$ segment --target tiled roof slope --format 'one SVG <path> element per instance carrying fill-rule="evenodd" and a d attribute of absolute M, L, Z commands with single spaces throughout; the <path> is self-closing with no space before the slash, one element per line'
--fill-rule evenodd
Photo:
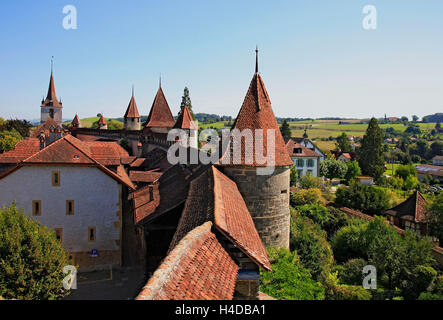
<path fill-rule="evenodd" d="M 42 107 L 47 106 L 62 107 L 58 100 L 56 96 L 54 81 L 53 75 L 51 71 L 50 81 L 47 96 L 45 100 L 44 101 L 43 100 Z"/>
<path fill-rule="evenodd" d="M 180 114 L 174 126 L 174 128 L 183 129 L 198 130 L 198 127 L 194 121 L 190 112 L 188 108 L 186 107 L 185 107 Z"/>
<path fill-rule="evenodd" d="M 151 183 L 155 181 L 161 177 L 162 173 L 163 172 L 155 171 L 130 171 L 130 177 L 132 181 L 137 182 Z"/>
<path fill-rule="evenodd" d="M 322 156 L 318 153 L 298 143 L 291 139 L 289 139 L 286 143 L 286 145 L 289 155 L 295 157 L 320 157 Z M 295 153 L 294 150 L 295 148 L 301 149 L 301 153 Z"/>
<path fill-rule="evenodd" d="M 288 153 L 276 119 L 271 106 L 271 102 L 261 76 L 255 72 L 242 106 L 237 117 L 232 129 L 238 129 L 241 131 L 245 129 L 251 129 L 254 136 L 255 129 L 263 129 L 263 138 L 256 142 L 253 136 L 254 146 L 257 144 L 263 145 L 263 153 L 266 157 L 267 143 L 267 130 L 272 129 L 275 133 L 275 155 L 273 159 L 275 166 L 288 166 L 292 165 L 292 161 Z M 244 141 L 242 138 L 242 146 L 241 165 L 264 166 L 256 161 L 253 148 L 248 148 L 250 151 L 246 154 L 244 147 Z M 253 160 L 252 164 L 248 164 L 247 160 L 250 156 Z"/>
<path fill-rule="evenodd" d="M 33 138 L 38 138 L 42 132 L 43 133 L 46 135 L 48 135 L 52 127 L 52 129 L 54 129 L 58 127 L 60 127 L 59 126 L 55 120 L 51 118 L 48 118 L 44 123 L 34 130 L 33 134 L 30 136 Z"/>
<path fill-rule="evenodd" d="M 80 120 L 77 114 L 76 114 L 74 118 L 71 123 L 72 126 L 74 127 L 78 127 L 80 124 Z"/>
<path fill-rule="evenodd" d="M 132 96 L 125 114 L 124 117 L 125 118 L 131 117 L 132 118 L 138 118 L 140 117 L 134 95 L 132 95 Z"/>
<path fill-rule="evenodd" d="M 166 258 L 139 294 L 136 300 L 232 300 L 236 282 L 238 267 L 221 245 L 211 231 L 211 223 L 207 222 L 189 232 Z"/>
<path fill-rule="evenodd" d="M 265 250 L 246 205 L 235 183 L 213 166 L 210 166 L 201 174 L 190 183 L 189 190 L 184 209 L 178 226 L 170 245 L 169 251 L 173 250 L 174 246 L 181 240 L 184 235 L 197 226 L 208 221 L 213 221 L 216 228 L 248 256 L 259 265 L 268 270 L 272 269 Z"/>
<path fill-rule="evenodd" d="M 94 153 L 92 153 L 89 147 L 94 144 L 104 142 L 83 142 L 70 135 L 67 135 L 57 140 L 48 146 L 38 151 L 32 155 L 18 163 L 16 167 L 4 174 L 2 178 L 24 165 L 43 164 L 79 164 L 92 166 L 96 167 L 116 180 L 126 185 L 130 188 L 135 189 L 134 185 L 119 162 L 115 173 L 98 160 L 94 158 Z M 95 150 L 95 156 L 98 156 L 98 152 Z M 102 159 L 105 164 L 107 162 Z"/>
<path fill-rule="evenodd" d="M 399 218 L 416 222 L 422 222 L 426 220 L 427 213 L 426 210 L 426 201 L 419 191 L 417 191 L 405 201 L 398 205 L 386 211 L 386 213 L 392 216 Z"/>
<path fill-rule="evenodd" d="M 232 241 L 253 260 L 266 269 L 271 270 L 271 266 L 266 252 L 247 207 L 235 183 L 213 166 L 212 169 L 214 185 L 213 189 L 214 195 L 214 217 L 216 227 Z"/>
<path fill-rule="evenodd" d="M 23 160 L 40 151 L 40 144 L 39 139 L 35 138 L 29 138 L 20 141 L 15 145 L 14 149 L 0 154 L 0 163 L 17 163 Z"/>
<path fill-rule="evenodd" d="M 145 127 L 149 128 L 154 127 L 162 127 L 171 128 L 174 126 L 175 122 L 174 118 L 168 104 L 163 92 L 162 88 L 160 87 L 157 92 L 147 120 Z"/>

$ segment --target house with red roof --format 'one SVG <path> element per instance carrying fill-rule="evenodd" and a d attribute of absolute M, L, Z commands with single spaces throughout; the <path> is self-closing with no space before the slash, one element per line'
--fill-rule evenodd
<path fill-rule="evenodd" d="M 29 138 L 18 143 L 14 149 L 0 155 L 0 166 L 7 165 L 7 168 L 0 173 L 0 206 L 7 206 L 14 202 L 18 208 L 22 208 L 27 216 L 54 230 L 56 236 L 68 252 L 72 265 L 80 265 L 80 270 L 100 269 L 122 264 L 122 243 L 126 240 L 122 230 L 124 219 L 132 218 L 132 212 L 128 210 L 124 195 L 136 188 L 121 164 L 121 159 L 128 156 L 127 152 L 114 142 L 81 141 L 70 135 L 66 135 L 47 145 L 41 144 L 38 138 Z"/>
<path fill-rule="evenodd" d="M 319 165 L 322 155 L 298 143 L 294 139 L 290 138 L 286 140 L 286 146 L 289 154 L 294 164 L 297 171 L 299 177 L 303 176 L 307 174 L 314 176 L 319 176 Z"/>

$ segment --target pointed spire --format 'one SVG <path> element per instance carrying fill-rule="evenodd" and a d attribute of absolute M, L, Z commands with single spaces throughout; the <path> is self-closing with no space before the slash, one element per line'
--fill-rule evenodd
<path fill-rule="evenodd" d="M 198 127 L 196 123 L 195 123 L 189 110 L 187 107 L 184 107 L 177 120 L 173 128 L 184 129 L 194 130 L 198 130 Z"/>
<path fill-rule="evenodd" d="M 256 61 L 255 72 L 257 75 L 258 71 L 258 46 L 256 46 L 256 51 L 255 49 L 256 55 Z"/>
<path fill-rule="evenodd" d="M 134 97 L 134 83 L 132 86 L 132 97 Z"/>
<path fill-rule="evenodd" d="M 173 116 L 167 101 L 163 92 L 161 86 L 158 90 L 151 108 L 145 127 L 152 128 L 150 127 L 168 128 L 172 128 L 176 122 Z"/>
<path fill-rule="evenodd" d="M 42 106 L 49 106 L 62 107 L 58 100 L 56 96 L 54 81 L 53 70 L 53 58 L 52 56 L 51 63 L 51 70 L 50 81 L 47 96 L 42 103 Z"/>
<path fill-rule="evenodd" d="M 161 88 L 162 82 L 161 84 L 162 79 L 161 78 L 161 73 L 159 76 L 159 88 Z"/>
<path fill-rule="evenodd" d="M 51 76 L 53 73 L 53 66 L 54 56 L 52 56 L 51 61 Z"/>
<path fill-rule="evenodd" d="M 140 118 L 140 115 L 138 111 L 137 105 L 135 100 L 134 89 L 134 85 L 132 85 L 132 96 L 129 103 L 128 107 L 124 116 L 124 118 Z"/>

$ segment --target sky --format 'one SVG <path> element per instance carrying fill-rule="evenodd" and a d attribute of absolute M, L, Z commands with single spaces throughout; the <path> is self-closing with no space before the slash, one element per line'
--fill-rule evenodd
<path fill-rule="evenodd" d="M 279 117 L 337 117 L 358 118 L 392 116 L 422 116 L 443 111 L 443 0 L 350 0 L 232 1 L 190 0 L 184 1 L 124 0 L 2 0 L 0 6 L 0 118 L 36 119 L 40 118 L 40 103 L 48 88 L 52 56 L 54 56 L 54 72 L 56 92 L 63 102 L 63 118 L 72 119 L 77 112 L 81 119 L 101 113 L 106 117 L 122 117 L 128 105 L 133 84 L 140 114 L 148 114 L 157 90 L 160 73 L 163 89 L 173 114 L 177 114 L 185 85 L 189 88 L 194 112 L 236 116 L 240 108 L 254 72 L 256 44 L 259 49 L 259 69 L 271 99 L 275 115 Z M 363 7 L 373 5 L 377 11 L 377 29 L 363 29 Z M 77 29 L 66 30 L 63 26 L 65 5 L 74 5 L 77 12 Z"/>

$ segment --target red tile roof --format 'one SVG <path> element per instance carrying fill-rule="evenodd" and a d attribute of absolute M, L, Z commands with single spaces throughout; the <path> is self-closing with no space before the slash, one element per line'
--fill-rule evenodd
<path fill-rule="evenodd" d="M 76 114 L 74 118 L 71 123 L 72 126 L 75 127 L 79 127 L 80 125 L 80 120 L 77 114 Z"/>
<path fill-rule="evenodd" d="M 36 138 L 38 138 L 41 134 L 42 133 L 46 135 L 44 136 L 48 136 L 51 130 L 54 130 L 59 127 L 61 128 L 54 119 L 50 118 L 48 118 L 43 124 L 36 128 L 31 136 L 31 137 Z"/>
<path fill-rule="evenodd" d="M 51 71 L 50 81 L 47 95 L 46 99 L 42 102 L 42 107 L 48 106 L 61 107 L 63 107 L 62 106 L 61 102 L 60 104 L 56 96 L 54 81 L 53 75 Z"/>
<path fill-rule="evenodd" d="M 180 114 L 173 128 L 183 129 L 198 130 L 198 127 L 194 121 L 190 112 L 188 108 L 186 107 L 185 107 Z"/>
<path fill-rule="evenodd" d="M 27 139 L 19 141 L 15 146 L 13 150 L 0 154 L 0 163 L 17 163 L 23 160 L 40 151 L 40 144 L 39 139 L 35 138 L 27 138 Z"/>
<path fill-rule="evenodd" d="M 104 115 L 101 115 L 99 121 L 97 122 L 101 125 L 106 125 L 107 124 L 106 119 L 102 116 Z"/>
<path fill-rule="evenodd" d="M 235 183 L 213 166 L 212 169 L 214 185 L 213 189 L 214 195 L 214 218 L 216 227 L 247 255 L 265 269 L 271 270 L 271 266 L 266 252 L 247 207 Z"/>
<path fill-rule="evenodd" d="M 286 145 L 288 152 L 291 157 L 320 157 L 322 156 L 318 153 L 296 142 L 292 139 L 289 139 L 286 143 Z M 300 153 L 296 153 L 294 149 L 299 149 Z"/>
<path fill-rule="evenodd" d="M 154 127 L 162 127 L 171 128 L 174 126 L 175 122 L 174 118 L 168 104 L 163 92 L 162 88 L 160 87 L 157 92 L 147 120 L 145 127 L 149 128 Z"/>
<path fill-rule="evenodd" d="M 250 129 L 254 137 L 255 129 L 263 129 L 263 138 L 256 142 L 253 136 L 254 148 L 249 147 L 247 152 L 245 152 L 244 144 L 244 139 L 242 139 L 242 146 L 241 165 L 264 166 L 267 164 L 259 164 L 255 158 L 254 150 L 256 144 L 263 145 L 263 154 L 267 156 L 266 152 L 267 148 L 267 129 L 275 130 L 275 156 L 272 158 L 276 166 L 288 166 L 292 165 L 292 161 L 289 155 L 271 106 L 271 102 L 261 76 L 255 72 L 244 101 L 232 129 L 237 129 L 241 131 L 245 129 Z M 252 164 L 248 163 L 248 159 L 253 159 Z M 225 159 L 224 161 L 229 161 Z"/>
<path fill-rule="evenodd" d="M 207 222 L 189 232 L 166 258 L 139 294 L 136 300 L 232 300 L 236 282 L 238 267 L 229 255 L 217 240 L 215 236 L 211 231 L 211 223 Z"/>
<path fill-rule="evenodd" d="M 130 171 L 130 179 L 135 182 L 139 182 L 150 183 L 154 182 L 160 178 L 161 177 L 163 173 L 158 171 Z"/>
<path fill-rule="evenodd" d="M 395 217 L 401 219 L 417 222 L 422 222 L 426 221 L 427 216 L 426 205 L 426 201 L 419 191 L 415 191 L 413 195 L 410 196 L 407 200 L 396 206 L 386 211 L 387 214 Z"/>
<path fill-rule="evenodd" d="M 136 224 L 142 220 L 148 216 L 155 212 L 160 203 L 160 199 L 159 186 L 157 183 L 152 186 L 146 186 L 139 189 L 130 194 L 130 199 L 132 198 L 134 202 L 133 202 Z M 152 194 L 150 193 L 152 189 Z"/>
<path fill-rule="evenodd" d="M 8 174 L 24 165 L 47 164 L 78 164 L 94 166 L 118 181 L 128 186 L 129 188 L 134 189 L 135 187 L 124 170 L 120 165 L 120 158 L 118 162 L 117 172 L 114 172 L 103 165 L 109 160 L 109 151 L 112 150 L 122 154 L 125 152 L 123 149 L 119 150 L 120 146 L 113 142 L 116 146 L 107 145 L 104 149 L 103 146 L 103 142 L 83 142 L 70 135 L 68 135 L 61 138 L 18 163 L 18 165 L 11 171 Z M 101 153 L 106 148 L 106 154 Z M 101 160 L 94 158 L 94 155 L 100 159 Z M 94 151 L 91 151 L 91 146 L 93 147 Z"/>
<path fill-rule="evenodd" d="M 235 183 L 213 166 L 209 166 L 205 171 L 196 178 L 191 181 L 188 194 L 183 212 L 178 226 L 170 245 L 169 252 L 182 239 L 184 235 L 197 226 L 209 221 L 213 221 L 217 230 L 223 234 L 226 238 L 234 244 L 255 262 L 265 269 L 270 270 L 270 263 L 265 250 L 246 205 Z"/>
<path fill-rule="evenodd" d="M 134 95 L 132 95 L 132 96 L 125 114 L 124 117 L 125 118 L 129 118 L 127 117 L 134 118 L 138 118 L 140 117 Z"/>

